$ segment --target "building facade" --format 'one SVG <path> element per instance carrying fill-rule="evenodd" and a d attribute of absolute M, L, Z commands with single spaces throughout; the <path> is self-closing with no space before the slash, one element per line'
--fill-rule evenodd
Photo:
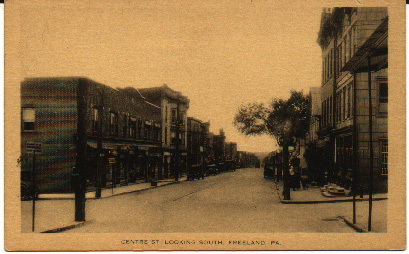
<path fill-rule="evenodd" d="M 335 8 L 323 11 L 322 16 L 318 42 L 322 50 L 322 58 L 321 115 L 318 145 L 323 148 L 324 154 L 323 168 L 327 171 L 330 180 L 349 187 L 354 173 L 361 189 L 368 190 L 370 163 L 373 162 L 374 179 L 376 191 L 387 191 L 387 185 L 387 75 L 387 8 L 374 7 L 370 8 Z M 358 62 L 366 61 L 363 51 L 368 52 L 378 47 L 382 47 L 381 54 L 373 57 L 373 64 L 366 68 L 358 68 Z M 373 155 L 370 160 L 370 133 L 369 128 L 372 124 Z M 371 125 L 369 124 L 369 100 L 373 106 Z M 374 39 L 374 34 L 383 27 L 383 35 Z M 368 98 L 371 90 L 372 100 Z"/>
<path fill-rule="evenodd" d="M 33 143 L 41 144 L 42 151 L 36 157 L 36 173 L 37 185 L 40 193 L 71 192 L 71 175 L 80 173 L 86 176 L 88 188 L 94 186 L 98 183 L 102 187 L 109 185 L 113 187 L 140 179 L 154 178 L 160 166 L 161 147 L 160 118 L 161 114 L 160 109 L 141 100 L 137 100 L 122 91 L 106 86 L 85 78 L 69 77 L 65 78 L 36 78 L 24 80 L 21 85 L 21 108 L 22 112 L 21 141 L 21 171 L 31 171 L 33 162 L 26 148 Z"/>
<path fill-rule="evenodd" d="M 190 102 L 188 98 L 179 92 L 173 90 L 166 85 L 159 87 L 137 89 L 143 98 L 153 104 L 160 106 L 161 110 L 161 124 L 163 160 L 163 177 L 167 178 L 175 175 L 176 173 L 181 175 L 187 172 L 188 163 L 187 150 L 187 114 Z"/>

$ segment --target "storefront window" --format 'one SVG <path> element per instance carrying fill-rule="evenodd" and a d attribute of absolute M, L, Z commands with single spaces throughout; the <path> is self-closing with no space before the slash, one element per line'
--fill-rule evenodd
<path fill-rule="evenodd" d="M 381 174 L 383 175 L 387 175 L 388 173 L 388 144 L 387 140 L 381 140 Z"/>

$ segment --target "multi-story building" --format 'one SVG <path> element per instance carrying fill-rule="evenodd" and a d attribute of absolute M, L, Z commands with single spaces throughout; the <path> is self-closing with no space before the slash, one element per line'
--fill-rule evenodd
<path fill-rule="evenodd" d="M 201 121 L 197 119 L 192 117 L 187 117 L 187 141 L 188 163 L 189 166 L 194 165 L 203 165 L 205 157 L 204 153 L 205 145 L 205 141 L 206 135 L 204 125 Z"/>
<path fill-rule="evenodd" d="M 310 114 L 311 112 L 309 127 L 306 137 L 306 144 L 315 143 L 318 141 L 318 137 L 317 132 L 318 132 L 320 127 L 321 109 L 321 92 L 320 87 L 312 87 L 311 86 L 309 95 L 311 100 L 310 103 Z"/>
<path fill-rule="evenodd" d="M 33 162 L 28 148 L 34 143 L 41 148 L 41 153 L 36 155 L 36 177 L 38 189 L 41 193 L 64 192 L 71 192 L 71 178 L 73 174 L 82 174 L 87 180 L 89 186 L 99 182 L 102 187 L 107 185 L 126 184 L 139 178 L 147 180 L 157 174 L 160 163 L 161 137 L 160 129 L 161 117 L 161 109 L 140 99 L 133 98 L 124 92 L 93 81 L 86 78 L 72 77 L 65 78 L 35 78 L 25 79 L 21 84 L 21 153 L 22 171 L 31 171 Z"/>
<path fill-rule="evenodd" d="M 354 172 L 360 185 L 364 189 L 368 189 L 370 167 L 371 161 L 373 165 L 375 188 L 378 192 L 387 190 L 387 105 L 388 98 L 387 73 L 387 25 L 388 19 L 387 8 L 375 7 L 369 8 L 363 7 L 361 8 L 336 8 L 323 10 L 318 42 L 322 50 L 322 71 L 321 104 L 322 110 L 319 133 L 320 142 L 324 149 L 324 168 L 328 171 L 329 179 L 348 186 Z M 373 156 L 370 155 L 370 126 L 372 124 Z M 373 107 L 371 118 L 369 114 L 369 101 Z M 369 100 L 369 90 L 373 98 Z"/>
<path fill-rule="evenodd" d="M 182 93 L 173 90 L 166 85 L 159 87 L 138 89 L 138 91 L 144 99 L 155 105 L 158 105 L 161 109 L 162 142 L 163 158 L 163 171 L 162 175 L 165 177 L 172 176 L 176 173 L 181 174 L 186 173 L 187 169 L 187 113 L 189 106 L 189 99 L 181 94 Z"/>
<path fill-rule="evenodd" d="M 225 143 L 226 137 L 224 132 L 223 129 L 220 129 L 219 131 L 219 135 L 214 135 L 213 138 L 213 145 L 214 149 L 215 161 L 218 163 L 224 163 L 225 159 L 226 159 L 225 152 Z"/>

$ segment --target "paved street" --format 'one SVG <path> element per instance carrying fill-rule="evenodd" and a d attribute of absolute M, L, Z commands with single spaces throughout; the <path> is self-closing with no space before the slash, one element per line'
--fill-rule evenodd
<path fill-rule="evenodd" d="M 343 232 L 350 233 L 355 232 L 337 217 L 342 209 L 346 209 L 346 204 L 341 204 L 287 205 L 281 204 L 271 179 L 263 179 L 263 169 L 240 169 L 235 172 L 225 173 L 215 176 L 211 176 L 199 181 L 185 182 L 138 193 L 133 193 L 100 200 L 87 200 L 87 218 L 89 222 L 85 226 L 66 231 L 66 233 L 87 232 L 95 233 L 132 232 L 156 233 L 187 232 L 244 232 L 251 233 L 284 232 Z"/>

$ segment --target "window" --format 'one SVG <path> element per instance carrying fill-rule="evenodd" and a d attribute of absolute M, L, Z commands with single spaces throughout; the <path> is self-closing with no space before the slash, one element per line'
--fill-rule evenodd
<path fill-rule="evenodd" d="M 343 67 L 346 63 L 346 58 L 347 60 L 346 54 L 347 56 L 347 39 L 345 35 L 343 45 Z"/>
<path fill-rule="evenodd" d="M 22 115 L 23 131 L 34 131 L 35 129 L 35 109 L 33 108 L 23 108 L 22 111 Z"/>
<path fill-rule="evenodd" d="M 326 101 L 323 101 L 322 106 L 322 110 L 323 110 L 322 114 L 323 118 L 322 120 L 323 126 L 326 126 Z"/>
<path fill-rule="evenodd" d="M 146 121 L 144 127 L 144 138 L 146 139 L 150 139 L 151 131 L 151 123 Z"/>
<path fill-rule="evenodd" d="M 348 98 L 347 113 L 347 118 L 351 117 L 352 115 L 352 85 L 351 83 L 348 87 Z"/>
<path fill-rule="evenodd" d="M 129 133 L 130 137 L 135 138 L 136 136 L 136 118 L 130 117 L 129 120 Z"/>
<path fill-rule="evenodd" d="M 333 102 L 332 95 L 329 100 L 329 123 L 332 124 L 332 115 L 333 107 L 332 109 Z"/>
<path fill-rule="evenodd" d="M 346 117 L 346 87 L 344 87 L 342 91 L 342 119 L 343 121 Z"/>
<path fill-rule="evenodd" d="M 142 138 L 142 132 L 143 134 L 142 127 L 142 121 L 140 118 L 138 121 L 137 133 L 137 137 L 140 138 Z"/>
<path fill-rule="evenodd" d="M 387 140 L 381 140 L 381 174 L 383 175 L 387 175 L 388 173 L 388 144 Z"/>
<path fill-rule="evenodd" d="M 348 44 L 349 46 L 349 58 L 350 60 L 353 56 L 352 53 L 353 55 L 352 50 L 352 28 L 349 32 L 348 36 L 349 38 Z"/>
<path fill-rule="evenodd" d="M 164 142 L 167 146 L 168 143 L 167 139 L 168 137 L 168 131 L 167 127 L 165 127 L 165 131 Z"/>
<path fill-rule="evenodd" d="M 330 54 L 330 77 L 334 76 L 333 75 L 333 54 L 334 56 L 333 51 L 333 49 L 331 49 Z"/>
<path fill-rule="evenodd" d="M 352 29 L 352 51 L 354 55 L 356 51 L 357 50 L 356 41 L 357 41 L 356 36 L 356 26 L 353 26 Z"/>
<path fill-rule="evenodd" d="M 382 103 L 387 103 L 388 101 L 388 87 L 387 83 L 380 83 L 379 86 L 379 102 Z"/>
<path fill-rule="evenodd" d="M 172 110 L 172 123 L 176 123 L 177 119 L 176 118 L 176 110 Z"/>
<path fill-rule="evenodd" d="M 128 116 L 124 114 L 123 117 L 123 137 L 127 137 L 128 135 L 128 130 L 129 126 L 127 125 L 129 125 L 128 120 Z"/>
<path fill-rule="evenodd" d="M 99 117 L 99 112 L 97 108 L 92 108 L 92 122 L 91 126 L 92 130 L 91 131 L 92 133 L 96 133 L 98 131 Z"/>
<path fill-rule="evenodd" d="M 184 113 L 180 113 L 179 116 L 179 120 L 181 125 L 184 125 L 185 121 L 184 123 L 184 115 L 185 117 Z"/>
<path fill-rule="evenodd" d="M 113 135 L 117 135 L 118 133 L 118 118 L 116 113 L 111 112 L 110 115 L 110 134 Z"/>
<path fill-rule="evenodd" d="M 382 82 L 380 83 L 379 84 L 379 113 L 387 113 L 388 101 L 388 85 L 386 82 Z"/>

